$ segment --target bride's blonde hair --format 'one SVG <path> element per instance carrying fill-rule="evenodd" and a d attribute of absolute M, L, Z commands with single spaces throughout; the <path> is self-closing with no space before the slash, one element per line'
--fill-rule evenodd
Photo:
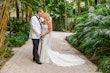
<path fill-rule="evenodd" d="M 50 14 L 45 12 L 44 15 L 46 20 L 49 21 L 50 21 Z"/>

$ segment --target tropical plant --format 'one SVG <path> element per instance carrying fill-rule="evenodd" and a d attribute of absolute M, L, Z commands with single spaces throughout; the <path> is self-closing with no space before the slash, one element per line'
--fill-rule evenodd
<path fill-rule="evenodd" d="M 8 26 L 8 30 L 6 30 L 12 33 L 21 32 L 29 33 L 30 29 L 30 27 L 29 23 L 23 20 L 19 20 L 19 19 L 13 17 L 12 19 L 10 16 L 10 18 L 7 28 Z"/>
<path fill-rule="evenodd" d="M 67 38 L 68 41 L 73 45 L 77 47 L 78 47 L 78 49 L 82 51 L 85 55 L 87 55 L 88 58 L 96 63 L 96 60 L 98 65 L 99 65 L 99 70 L 100 70 L 105 73 L 109 73 L 110 71 L 110 62 L 108 58 L 107 60 L 106 57 L 109 58 L 110 54 L 109 52 L 110 52 L 110 26 L 109 28 L 110 24 L 110 10 L 105 6 L 107 5 L 103 5 L 103 8 L 99 8 L 96 12 L 95 10 L 95 13 L 88 13 L 88 15 L 83 18 L 84 17 L 76 18 L 76 23 L 77 25 L 75 27 L 76 33 L 68 37 Z"/>
<path fill-rule="evenodd" d="M 103 73 L 110 73 L 110 58 L 108 57 L 106 57 L 102 59 L 98 69 L 99 71 L 103 71 Z"/>

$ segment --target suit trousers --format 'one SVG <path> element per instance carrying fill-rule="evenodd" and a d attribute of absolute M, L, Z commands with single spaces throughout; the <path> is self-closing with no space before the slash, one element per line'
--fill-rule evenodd
<path fill-rule="evenodd" d="M 38 49 L 39 45 L 39 39 L 32 39 L 33 43 L 33 60 L 38 61 L 39 61 Z"/>

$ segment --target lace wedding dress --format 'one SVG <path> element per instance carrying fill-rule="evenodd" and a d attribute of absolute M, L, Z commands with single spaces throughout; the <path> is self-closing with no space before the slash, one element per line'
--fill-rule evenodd
<path fill-rule="evenodd" d="M 85 63 L 85 61 L 79 57 L 78 56 L 65 54 L 61 54 L 58 52 L 52 50 L 51 47 L 51 37 L 52 39 L 51 35 L 52 37 L 52 32 L 50 32 L 50 33 L 46 35 L 46 36 L 42 38 L 42 48 L 40 56 L 40 61 L 43 63 L 50 63 L 54 64 L 58 66 L 64 66 L 62 67 L 72 66 L 81 65 Z M 42 32 L 46 32 L 48 29 L 48 25 L 42 25 Z"/>

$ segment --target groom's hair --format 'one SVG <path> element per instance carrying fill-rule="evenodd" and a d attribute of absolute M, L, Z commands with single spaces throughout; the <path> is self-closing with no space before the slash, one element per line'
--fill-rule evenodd
<path fill-rule="evenodd" d="M 35 12 L 39 13 L 37 12 L 42 12 L 44 10 L 40 9 L 36 9 L 38 10 Z"/>

